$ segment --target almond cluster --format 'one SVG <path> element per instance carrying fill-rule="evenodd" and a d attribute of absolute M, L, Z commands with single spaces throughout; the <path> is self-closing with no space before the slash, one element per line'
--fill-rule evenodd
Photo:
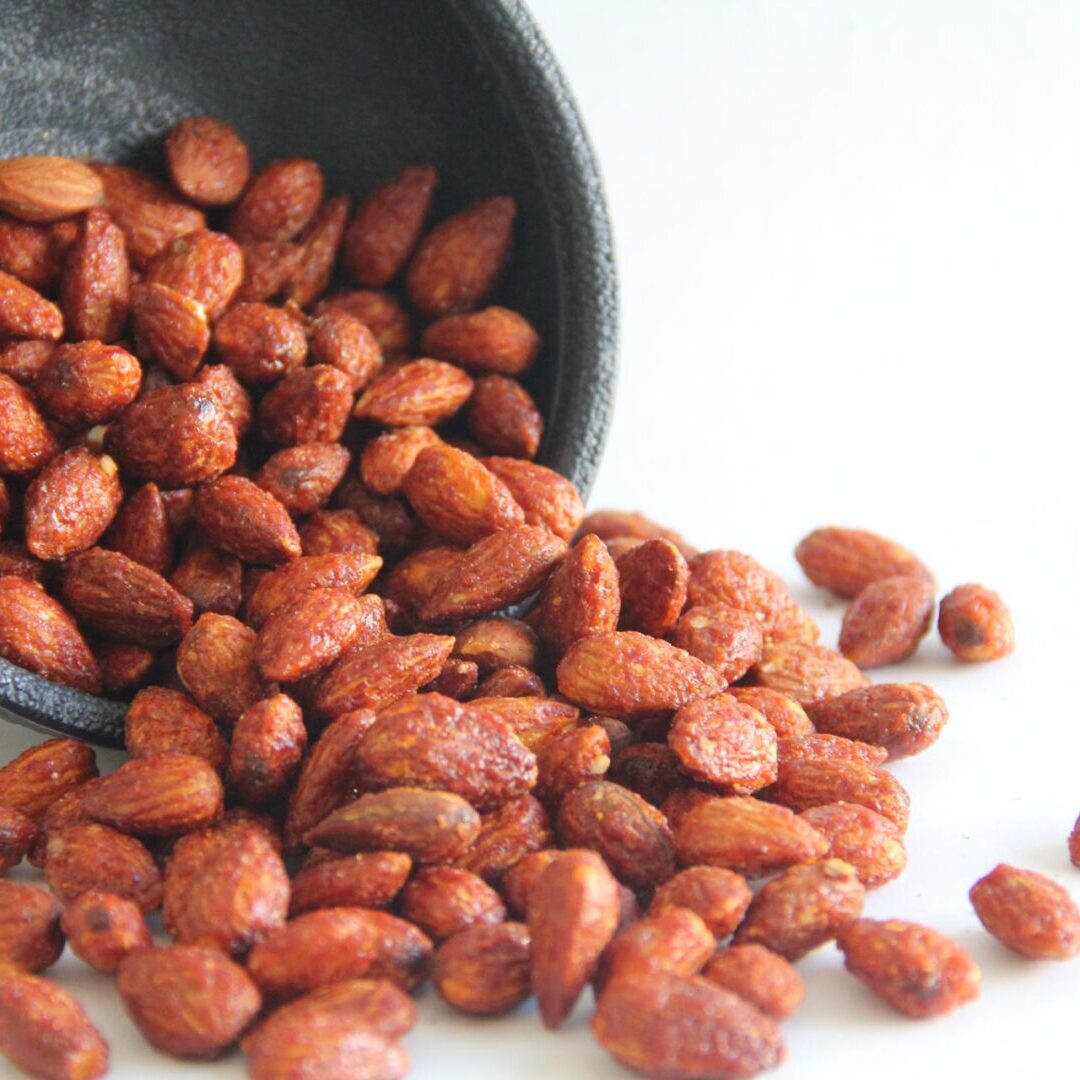
<path fill-rule="evenodd" d="M 169 183 L 124 167 L 33 157 L 0 164 L 0 657 L 71 687 L 128 698 L 125 765 L 100 777 L 92 749 L 70 738 L 46 741 L 0 769 L 0 873 L 28 860 L 49 887 L 0 879 L 0 1051 L 35 1077 L 88 1080 L 107 1071 L 108 1047 L 72 994 L 41 976 L 66 947 L 115 982 L 131 1021 L 154 1048 L 183 1059 L 214 1059 L 240 1044 L 254 1080 L 394 1080 L 410 1070 L 403 1039 L 417 1019 L 411 993 L 428 980 L 448 1006 L 471 1016 L 501 1016 L 534 996 L 544 1025 L 557 1029 L 591 987 L 595 1038 L 616 1060 L 648 1077 L 749 1077 L 784 1060 L 781 1024 L 803 1000 L 797 960 L 835 940 L 852 974 L 909 1017 L 943 1014 L 977 996 L 980 971 L 963 947 L 914 922 L 862 919 L 863 897 L 903 872 L 910 797 L 886 764 L 930 748 L 949 719 L 943 700 L 923 683 L 871 683 L 862 670 L 911 656 L 933 620 L 935 584 L 924 564 L 895 543 L 852 529 L 818 529 L 796 552 L 812 581 L 852 600 L 836 652 L 779 578 L 745 553 L 697 550 L 641 514 L 586 510 L 573 484 L 537 463 L 542 415 L 521 383 L 541 343 L 522 315 L 488 303 L 510 253 L 515 204 L 490 197 L 428 228 L 434 169 L 406 168 L 356 206 L 326 193 L 315 161 L 277 160 L 252 177 L 246 146 L 226 124 L 203 116 L 180 122 L 164 143 Z M 1066 891 L 1040 875 L 1002 865 L 974 886 L 971 900 L 989 932 L 1026 957 L 1062 959 L 1080 952 L 1080 913 Z M 1009 611 L 989 589 L 964 585 L 941 601 L 940 634 L 961 660 L 990 660 L 1012 649 Z"/>

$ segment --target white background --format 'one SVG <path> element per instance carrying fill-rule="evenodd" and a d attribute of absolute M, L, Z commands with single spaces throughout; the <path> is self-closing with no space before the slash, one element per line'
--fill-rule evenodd
<path fill-rule="evenodd" d="M 749 550 L 788 578 L 834 642 L 840 610 L 803 583 L 790 552 L 802 533 L 827 522 L 869 527 L 906 542 L 933 566 L 945 587 L 974 579 L 998 589 L 1012 605 L 1020 644 L 1013 658 L 983 667 L 961 667 L 931 638 L 915 662 L 878 677 L 931 680 L 949 702 L 953 720 L 931 753 L 895 766 L 913 796 L 909 872 L 868 900 L 868 914 L 926 921 L 970 947 L 985 971 L 982 1001 L 940 1021 L 917 1023 L 893 1014 L 844 973 L 831 947 L 804 961 L 807 1003 L 786 1029 L 790 1058 L 781 1075 L 800 1080 L 844 1077 L 1075 1076 L 1080 965 L 1038 965 L 1012 957 L 983 933 L 965 897 L 972 882 L 1001 859 L 1043 871 L 1080 893 L 1080 872 L 1067 864 L 1064 840 L 1080 808 L 1080 716 L 1076 693 L 1080 606 L 1075 398 L 1080 271 L 1080 5 L 1068 0 L 832 0 L 679 0 L 532 0 L 577 95 L 606 176 L 621 276 L 621 366 L 617 413 L 592 504 L 646 509 L 704 546 Z M 614 1078 L 622 1075 L 589 1040 L 585 1009 L 559 1034 L 544 1033 L 529 1006 L 505 1022 L 464 1022 L 426 996 L 420 1028 L 407 1039 L 418 1078 Z M 238 1057 L 216 1066 L 181 1065 L 146 1052 L 100 979 L 67 957 L 57 970 L 82 996 L 113 1042 L 116 1077 L 243 1075 Z M 19 730 L 0 730 L 0 758 L 34 741 Z"/>

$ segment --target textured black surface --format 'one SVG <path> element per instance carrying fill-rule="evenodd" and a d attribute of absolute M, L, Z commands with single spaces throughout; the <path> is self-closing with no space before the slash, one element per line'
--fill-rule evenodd
<path fill-rule="evenodd" d="M 482 195 L 512 193 L 520 203 L 515 256 L 498 299 L 529 316 L 544 337 L 543 355 L 527 381 L 548 421 L 540 458 L 588 490 L 602 453 L 614 388 L 616 302 L 610 233 L 598 173 L 571 96 L 543 39 L 522 5 L 514 0 L 313 0 L 305 4 L 227 0 L 0 0 L 0 155 L 51 153 L 122 160 L 158 169 L 160 137 L 176 119 L 195 112 L 212 112 L 235 125 L 248 141 L 257 165 L 277 156 L 312 156 L 324 166 L 329 189 L 361 194 L 406 163 L 433 162 L 441 174 L 434 216 L 444 216 Z M 0 670 L 0 707 L 50 730 L 75 731 L 94 741 L 116 743 L 120 706 L 58 687 L 5 664 Z"/>

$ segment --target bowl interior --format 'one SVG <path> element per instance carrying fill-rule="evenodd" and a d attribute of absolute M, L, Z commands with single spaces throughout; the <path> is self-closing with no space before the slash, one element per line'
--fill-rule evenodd
<path fill-rule="evenodd" d="M 526 382 L 548 421 L 539 459 L 588 489 L 600 457 L 614 381 L 615 292 L 607 218 L 595 165 L 570 96 L 542 39 L 523 8 L 513 0 L 321 0 L 314 4 L 251 3 L 246 0 L 55 0 L 0 0 L 0 156 L 40 153 L 118 160 L 160 170 L 160 137 L 178 118 L 203 111 L 232 122 L 248 142 L 257 167 L 278 156 L 309 156 L 321 162 L 329 190 L 360 195 L 405 164 L 432 162 L 441 176 L 434 212 L 435 220 L 483 196 L 508 193 L 519 201 L 515 254 L 496 300 L 525 313 L 545 340 L 541 358 Z M 25 716 L 27 703 L 5 691 L 14 676 L 0 669 L 0 703 Z M 58 707 L 53 699 L 37 710 L 46 715 Z"/>

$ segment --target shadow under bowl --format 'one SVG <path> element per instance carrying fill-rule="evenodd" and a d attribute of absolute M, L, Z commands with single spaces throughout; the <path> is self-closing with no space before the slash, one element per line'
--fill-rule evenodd
<path fill-rule="evenodd" d="M 522 5 L 514 0 L 324 0 L 305 5 L 243 0 L 52 0 L 0 0 L 0 155 L 49 154 L 122 161 L 160 171 L 160 138 L 177 119 L 208 112 L 233 124 L 247 140 L 257 167 L 278 156 L 312 157 L 324 167 L 328 190 L 360 195 L 404 165 L 431 161 L 441 177 L 432 217 L 435 221 L 486 195 L 513 194 L 519 203 L 514 256 L 496 300 L 527 315 L 544 339 L 543 353 L 525 383 L 545 415 L 546 429 L 539 459 L 587 490 L 597 470 L 609 419 L 615 376 L 616 288 L 608 218 L 597 167 L 568 88 L 544 40 Z M 49 732 L 74 735 L 105 745 L 122 745 L 125 705 L 58 686 L 0 659 L 0 715 Z"/>

